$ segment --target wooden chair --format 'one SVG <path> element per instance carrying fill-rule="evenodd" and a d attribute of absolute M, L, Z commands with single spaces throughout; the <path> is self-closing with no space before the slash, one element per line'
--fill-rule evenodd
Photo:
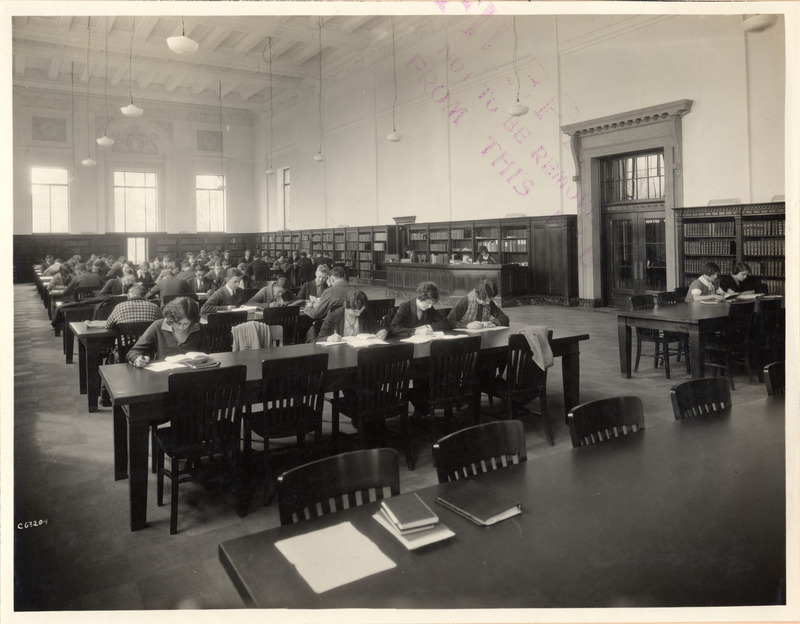
<path fill-rule="evenodd" d="M 388 315 L 393 315 L 397 309 L 394 304 L 395 299 L 375 299 L 371 300 L 368 300 L 366 304 L 366 308 L 371 311 L 375 319 L 381 322 Z"/>
<path fill-rule="evenodd" d="M 165 402 L 165 411 L 169 414 L 170 426 L 157 429 L 155 433 L 158 445 L 157 468 L 157 503 L 163 506 L 164 475 L 171 479 L 171 501 L 170 534 L 177 534 L 178 493 L 179 483 L 190 480 L 190 468 L 201 458 L 220 454 L 231 462 L 233 474 L 238 481 L 240 472 L 239 439 L 241 429 L 242 401 L 246 387 L 246 365 L 171 374 L 168 379 L 169 394 Z M 171 466 L 168 470 L 164 465 L 164 455 L 170 456 Z M 186 460 L 184 467 L 180 467 L 180 460 Z"/>
<path fill-rule="evenodd" d="M 297 332 L 300 308 L 296 306 L 285 306 L 273 308 L 262 308 L 262 322 L 272 326 L 279 326 L 283 327 L 284 341 L 288 344 L 294 344 L 300 342 Z"/>
<path fill-rule="evenodd" d="M 568 415 L 568 421 L 572 440 L 573 448 L 585 446 L 645 429 L 642 400 L 636 396 L 620 396 L 591 401 L 573 408 Z"/>
<path fill-rule="evenodd" d="M 763 370 L 768 395 L 771 396 L 778 394 L 785 394 L 785 361 L 779 361 L 767 365 Z"/>
<path fill-rule="evenodd" d="M 715 377 L 719 371 L 724 372 L 728 379 L 731 389 L 735 390 L 732 368 L 733 363 L 740 363 L 744 365 L 747 371 L 751 385 L 755 383 L 756 371 L 753 361 L 751 338 L 755 301 L 734 301 L 729 303 L 728 317 L 724 327 L 719 334 L 707 337 L 705 345 L 705 352 L 706 358 L 705 365 L 714 369 Z"/>
<path fill-rule="evenodd" d="M 399 416 L 401 420 L 401 431 L 408 468 L 413 471 L 414 465 L 408 427 L 409 375 L 414 349 L 414 344 L 400 343 L 386 346 L 377 346 L 359 350 L 357 357 L 357 383 L 354 389 L 341 395 L 337 392 L 331 400 L 332 412 L 332 444 L 335 452 L 339 430 L 339 413 L 349 416 L 359 431 L 359 445 L 362 449 L 367 447 L 367 432 L 373 432 L 377 427 L 385 441 L 385 419 Z"/>
<path fill-rule="evenodd" d="M 688 286 L 675 287 L 674 291 L 678 300 L 683 303 L 688 293 Z"/>
<path fill-rule="evenodd" d="M 139 339 L 144 332 L 154 321 L 146 321 L 144 322 L 136 322 L 120 323 L 115 326 L 116 336 L 116 341 L 117 355 L 120 362 L 125 362 L 127 354 Z"/>
<path fill-rule="evenodd" d="M 257 294 L 260 289 L 261 288 L 252 287 L 254 288 L 243 288 L 242 291 L 245 298 L 245 301 L 248 301 Z"/>
<path fill-rule="evenodd" d="M 516 416 L 516 412 L 524 410 L 532 414 L 525 406 L 538 398 L 547 441 L 550 446 L 554 445 L 552 429 L 548 418 L 546 388 L 547 374 L 534 361 L 530 346 L 525 336 L 519 333 L 510 335 L 508 341 L 507 359 L 504 376 L 501 370 L 489 377 L 483 376 L 480 382 L 480 390 L 491 398 L 496 396 L 504 403 L 505 419 L 511 420 Z M 552 339 L 552 331 L 548 331 L 548 339 Z"/>
<path fill-rule="evenodd" d="M 392 306 L 392 308 L 379 319 L 377 319 L 378 323 L 382 328 L 389 329 L 391 325 L 393 319 L 397 311 L 398 306 Z"/>
<path fill-rule="evenodd" d="M 95 296 L 95 292 L 99 291 L 99 289 L 94 287 L 88 286 L 81 287 L 76 287 L 73 292 L 74 300 L 81 300 L 91 298 Z"/>
<path fill-rule="evenodd" d="M 461 429 L 438 440 L 432 447 L 433 457 L 439 483 L 462 479 L 512 465 L 527 460 L 523 422 L 516 420 L 491 422 Z"/>
<path fill-rule="evenodd" d="M 675 420 L 679 420 L 717 413 L 728 409 L 731 405 L 731 390 L 727 379 L 722 377 L 709 377 L 689 380 L 671 387 L 670 394 Z"/>
<path fill-rule="evenodd" d="M 211 313 L 207 315 L 207 324 L 205 328 L 206 336 L 210 353 L 228 352 L 232 351 L 232 341 L 231 328 L 236 325 L 243 323 L 247 321 L 247 311 L 234 311 L 230 312 L 225 312 Z"/>
<path fill-rule="evenodd" d="M 667 358 L 671 357 L 675 355 L 678 362 L 682 361 L 680 356 L 684 355 L 686 364 L 686 372 L 690 373 L 689 341 L 687 333 L 673 332 L 665 332 L 663 337 L 662 348 L 662 352 L 665 353 Z M 657 292 L 657 302 L 659 306 L 663 306 L 676 305 L 682 301 L 674 291 Z M 676 341 L 678 342 L 677 347 L 673 349 L 670 345 Z M 665 362 L 665 369 L 667 368 L 668 362 Z M 669 378 L 669 373 L 667 372 L 667 378 Z"/>
<path fill-rule="evenodd" d="M 442 308 L 436 308 L 436 309 L 440 314 L 443 318 L 447 318 L 452 310 L 452 307 L 446 307 Z"/>
<path fill-rule="evenodd" d="M 400 494 L 398 453 L 389 447 L 348 452 L 314 461 L 287 471 L 278 477 L 277 485 L 281 526 L 324 515 Z M 385 489 L 390 490 L 387 497 Z"/>
<path fill-rule="evenodd" d="M 783 338 L 783 320 L 785 316 L 782 298 L 762 297 L 758 302 L 753 317 L 753 327 L 751 331 L 751 342 L 753 346 L 750 357 L 757 358 L 759 369 L 759 380 L 763 382 L 763 365 L 772 362 L 783 360 L 786 355 L 781 351 L 780 344 Z"/>
<path fill-rule="evenodd" d="M 666 378 L 670 380 L 669 343 L 680 343 L 679 334 L 670 332 L 666 334 L 657 329 L 636 327 L 637 342 L 636 357 L 634 368 L 634 372 L 638 372 L 639 365 L 643 344 L 647 342 L 654 344 L 653 357 L 653 367 L 657 369 L 659 361 L 663 362 Z M 655 305 L 655 296 L 647 294 L 631 296 L 631 305 L 633 310 L 644 309 L 652 309 Z M 687 354 L 687 366 L 689 359 Z"/>
<path fill-rule="evenodd" d="M 428 382 L 430 414 L 435 427 L 437 410 L 442 410 L 444 414 L 444 432 L 448 433 L 453 423 L 453 410 L 464 405 L 469 406 L 472 424 L 477 424 L 479 420 L 480 391 L 477 382 L 478 359 L 480 354 L 481 342 L 480 336 L 472 336 L 456 340 L 441 340 L 430 342 L 430 361 Z M 411 392 L 413 399 L 414 388 Z"/>
<path fill-rule="evenodd" d="M 244 444 L 245 454 L 249 454 L 252 447 L 252 432 L 264 439 L 263 476 L 269 480 L 270 456 L 270 441 L 277 439 L 294 437 L 296 441 L 295 448 L 301 455 L 306 449 L 306 435 L 314 433 L 314 446 L 320 446 L 322 439 L 322 411 L 324 403 L 324 381 L 328 363 L 328 352 L 277 360 L 262 360 L 261 410 L 256 412 L 245 411 Z M 265 504 L 269 499 L 270 487 L 265 485 L 264 494 Z M 281 452 L 289 451 L 289 447 L 282 446 Z"/>

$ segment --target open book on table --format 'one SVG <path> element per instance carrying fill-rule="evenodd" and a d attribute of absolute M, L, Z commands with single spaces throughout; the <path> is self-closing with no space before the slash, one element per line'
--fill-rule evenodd
<path fill-rule="evenodd" d="M 213 359 L 207 354 L 200 352 L 188 352 L 185 354 L 175 355 L 166 357 L 165 361 L 171 364 L 178 364 L 186 366 L 190 368 L 197 369 L 211 368 L 220 366 L 220 362 Z"/>

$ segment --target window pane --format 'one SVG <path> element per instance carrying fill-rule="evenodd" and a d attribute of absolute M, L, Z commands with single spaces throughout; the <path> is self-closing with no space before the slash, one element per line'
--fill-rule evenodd
<path fill-rule="evenodd" d="M 68 231 L 69 212 L 69 199 L 68 170 L 64 168 L 45 168 L 33 167 L 31 171 L 31 217 L 32 231 L 38 233 L 64 232 Z"/>
<path fill-rule="evenodd" d="M 115 205 L 115 231 L 129 232 L 157 231 L 158 227 L 157 218 L 157 203 L 156 174 L 151 172 L 122 171 L 124 172 L 114 172 L 115 187 L 114 191 Z"/>
<path fill-rule="evenodd" d="M 32 168 L 31 173 L 31 181 L 35 184 L 59 184 L 66 185 L 68 181 L 67 170 L 65 169 L 47 168 Z"/>
<path fill-rule="evenodd" d="M 607 177 L 604 184 L 605 193 L 604 202 L 616 202 L 662 198 L 664 191 L 664 163 L 663 154 L 653 153 L 619 158 L 608 162 L 605 170 Z"/>
<path fill-rule="evenodd" d="M 68 187 L 60 185 L 51 187 L 51 207 L 50 211 L 51 217 L 51 231 L 58 232 L 64 232 L 68 231 L 68 209 L 69 205 L 68 196 Z"/>

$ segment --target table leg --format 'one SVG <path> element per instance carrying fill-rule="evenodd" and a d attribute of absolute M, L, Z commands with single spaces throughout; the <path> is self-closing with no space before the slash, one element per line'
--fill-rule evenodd
<path fill-rule="evenodd" d="M 87 394 L 87 375 L 86 358 L 87 360 L 86 346 L 83 341 L 79 341 L 79 386 L 80 394 Z"/>
<path fill-rule="evenodd" d="M 578 348 L 576 343 L 575 350 L 562 355 L 562 371 L 565 417 L 573 407 L 580 403 L 579 391 L 580 387 L 580 358 Z"/>
<path fill-rule="evenodd" d="M 631 378 L 631 356 L 632 336 L 631 327 L 626 323 L 626 319 L 620 316 L 618 319 L 618 340 L 619 348 L 620 368 L 621 376 L 626 379 Z"/>
<path fill-rule="evenodd" d="M 101 381 L 99 371 L 100 346 L 97 340 L 92 340 L 89 345 L 84 351 L 85 355 L 86 379 L 88 403 L 88 412 L 96 412 L 98 409 L 98 403 L 100 392 Z M 83 346 L 83 340 L 79 343 Z"/>
<path fill-rule="evenodd" d="M 73 363 L 74 347 L 74 334 L 65 319 L 63 328 L 64 350 L 66 357 L 66 363 L 69 364 Z"/>
<path fill-rule="evenodd" d="M 114 403 L 113 412 L 113 429 L 114 451 L 114 477 L 116 481 L 128 478 L 128 445 L 126 415 L 124 408 Z"/>
<path fill-rule="evenodd" d="M 149 417 L 147 413 L 153 407 L 146 403 L 129 405 L 128 424 L 129 494 L 130 502 L 130 515 L 131 531 L 141 530 L 147 526 L 146 514 L 147 508 L 148 466 L 149 426 Z"/>
<path fill-rule="evenodd" d="M 700 330 L 699 325 L 694 325 L 689 328 L 688 334 L 689 338 L 690 364 L 692 378 L 700 378 L 704 377 L 704 334 Z"/>

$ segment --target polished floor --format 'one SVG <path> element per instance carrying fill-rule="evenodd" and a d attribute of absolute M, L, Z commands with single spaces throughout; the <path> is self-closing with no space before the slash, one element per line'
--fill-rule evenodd
<path fill-rule="evenodd" d="M 232 494 L 189 483 L 180 487 L 179 534 L 169 535 L 169 506 L 157 507 L 155 500 L 155 477 L 151 475 L 147 511 L 149 526 L 138 533 L 129 531 L 127 482 L 113 480 L 111 408 L 88 414 L 85 396 L 78 395 L 78 364 L 65 365 L 60 341 L 55 336 L 33 285 L 15 285 L 14 290 L 14 523 L 46 521 L 35 527 L 15 531 L 15 611 L 122 610 L 192 608 L 223 609 L 243 608 L 243 604 L 218 559 L 218 542 L 279 525 L 277 505 L 253 505 L 243 519 L 237 515 Z M 688 377 L 682 367 L 674 364 L 672 379 L 667 381 L 662 368 L 652 369 L 652 359 L 643 360 L 638 374 L 628 381 L 619 375 L 616 317 L 613 311 L 541 306 L 508 308 L 507 313 L 513 322 L 547 326 L 560 332 L 588 333 L 591 338 L 581 344 L 581 401 L 622 394 L 640 395 L 644 403 L 646 427 L 656 427 L 673 420 L 668 388 Z M 548 447 L 539 418 L 526 420 L 528 457 L 531 462 L 551 454 L 572 452 L 569 433 L 564 421 L 560 368 L 557 364 L 548 374 L 549 404 L 556 445 Z M 418 460 L 415 472 L 401 467 L 401 491 L 406 492 L 437 483 L 430 453 L 430 439 L 421 431 L 417 441 Z M 764 384 L 749 385 L 746 376 L 737 376 L 733 402 L 741 402 L 764 396 Z M 369 296 L 383 296 L 382 289 L 368 288 Z"/>

